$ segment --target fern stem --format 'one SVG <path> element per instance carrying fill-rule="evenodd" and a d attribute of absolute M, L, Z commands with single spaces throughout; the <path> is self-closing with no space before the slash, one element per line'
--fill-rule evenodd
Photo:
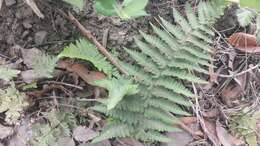
<path fill-rule="evenodd" d="M 62 14 L 61 15 L 68 19 L 72 23 L 78 28 L 83 36 L 87 38 L 86 39 L 93 42 L 101 53 L 109 60 L 111 64 L 112 64 L 123 74 L 128 75 L 128 73 L 113 57 L 106 49 L 103 45 L 99 43 L 96 39 L 91 33 L 91 32 L 84 27 L 69 11 L 68 15 L 64 13 L 61 9 L 60 11 L 58 11 Z"/>

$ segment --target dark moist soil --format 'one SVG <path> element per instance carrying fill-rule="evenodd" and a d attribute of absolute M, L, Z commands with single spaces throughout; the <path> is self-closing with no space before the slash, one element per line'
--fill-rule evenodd
<path fill-rule="evenodd" d="M 150 30 L 149 22 L 155 22 L 154 16 L 158 16 L 159 15 L 169 20 L 171 19 L 170 1 L 152 0 L 147 9 L 151 16 L 143 17 L 133 20 L 123 21 L 116 17 L 105 17 L 97 14 L 92 7 L 92 2 L 89 0 L 86 2 L 86 6 L 82 12 L 76 13 L 71 7 L 60 0 L 52 0 L 36 1 L 39 8 L 46 18 L 41 19 L 35 15 L 29 6 L 21 0 L 15 0 L 16 3 L 11 4 L 7 6 L 4 4 L 0 12 L 0 51 L 2 55 L 8 56 L 10 48 L 17 45 L 27 48 L 25 49 L 34 47 L 45 50 L 51 54 L 58 54 L 64 46 L 69 43 L 74 41 L 82 36 L 74 26 L 58 13 L 59 9 L 60 9 L 66 12 L 69 11 L 73 12 L 84 26 L 93 33 L 93 35 L 97 37 L 98 41 L 106 43 L 108 48 L 115 48 L 119 50 L 123 47 L 132 47 L 133 41 L 133 37 L 138 34 L 139 29 L 146 32 Z"/>

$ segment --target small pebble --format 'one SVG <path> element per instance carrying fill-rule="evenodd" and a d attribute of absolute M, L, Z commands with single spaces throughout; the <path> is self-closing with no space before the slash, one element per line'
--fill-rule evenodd
<path fill-rule="evenodd" d="M 40 32 L 36 32 L 34 38 L 35 43 L 38 45 L 40 45 L 44 42 L 47 35 L 47 32 L 45 31 L 38 31 Z"/>
<path fill-rule="evenodd" d="M 24 21 L 23 24 L 24 28 L 28 29 L 32 28 L 32 23 L 31 25 L 30 21 Z"/>

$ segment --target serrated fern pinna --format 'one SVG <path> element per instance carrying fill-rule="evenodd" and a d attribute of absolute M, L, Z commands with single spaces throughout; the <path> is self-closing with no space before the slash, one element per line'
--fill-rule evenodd
<path fill-rule="evenodd" d="M 92 141 L 95 142 L 114 137 L 133 137 L 145 141 L 157 141 L 166 142 L 171 140 L 159 132 L 168 131 L 175 131 L 180 129 L 173 127 L 173 123 L 178 122 L 176 115 L 182 115 L 186 116 L 190 114 L 185 111 L 183 107 L 192 105 L 185 97 L 194 97 L 195 95 L 183 85 L 182 81 L 188 81 L 194 83 L 203 84 L 208 83 L 194 74 L 194 70 L 201 73 L 209 72 L 201 66 L 210 66 L 209 62 L 211 59 L 212 46 L 214 33 L 211 28 L 216 19 L 221 16 L 224 8 L 224 0 L 216 0 L 208 2 L 200 2 L 198 6 L 197 13 L 193 11 L 191 5 L 187 4 L 185 8 L 187 18 L 183 17 L 177 10 L 173 9 L 174 19 L 177 25 L 172 24 L 160 17 L 162 30 L 151 23 L 151 25 L 156 35 L 150 35 L 140 32 L 144 39 L 134 39 L 141 51 L 135 51 L 131 49 L 125 49 L 128 54 L 137 62 L 132 65 L 121 62 L 122 65 L 139 86 L 140 91 L 137 94 L 125 96 L 113 109 L 108 110 L 104 104 L 97 105 L 94 109 L 107 115 L 113 119 L 108 126 L 104 129 L 100 135 Z"/>

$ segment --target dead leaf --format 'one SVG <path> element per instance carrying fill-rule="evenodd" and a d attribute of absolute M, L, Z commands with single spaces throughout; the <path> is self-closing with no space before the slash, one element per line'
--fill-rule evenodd
<path fill-rule="evenodd" d="M 195 117 L 181 117 L 180 120 L 186 125 L 193 124 L 191 123 L 196 123 L 197 122 L 197 118 Z"/>
<path fill-rule="evenodd" d="M 212 109 L 208 111 L 202 113 L 203 115 L 203 117 L 209 118 L 213 118 L 218 116 L 220 112 L 217 108 L 213 108 L 215 109 Z"/>
<path fill-rule="evenodd" d="M 215 146 L 221 146 L 221 143 L 217 136 L 216 127 L 215 123 L 208 121 L 204 120 L 204 123 L 200 123 L 204 125 L 201 125 L 201 126 L 204 132 L 214 145 Z"/>
<path fill-rule="evenodd" d="M 28 140 L 32 137 L 33 133 L 31 128 L 29 119 L 28 118 L 24 118 L 24 119 L 21 124 L 16 130 L 16 134 L 9 140 L 8 146 L 26 146 Z"/>
<path fill-rule="evenodd" d="M 42 77 L 38 75 L 38 74 L 33 71 L 35 70 L 25 70 L 27 71 L 23 71 L 21 72 L 21 76 L 24 82 L 27 83 L 32 83 L 32 82 L 37 80 L 41 78 L 42 78 Z"/>
<path fill-rule="evenodd" d="M 132 138 L 122 138 L 119 140 L 125 144 L 125 145 L 132 146 L 144 146 L 142 143 Z"/>
<path fill-rule="evenodd" d="M 247 76 L 247 74 L 243 74 L 239 76 L 238 75 L 236 82 L 237 83 L 231 84 L 230 84 L 225 88 L 221 91 L 221 95 L 222 101 L 230 107 L 232 107 L 235 102 L 238 101 L 239 97 L 243 95 L 244 94 L 244 90 L 246 86 Z"/>
<path fill-rule="evenodd" d="M 193 137 L 188 133 L 184 131 L 182 132 L 167 132 L 166 134 L 168 137 L 173 139 L 173 141 L 168 143 L 162 143 L 161 146 L 185 146 L 189 144 L 189 143 L 193 141 Z"/>
<path fill-rule="evenodd" d="M 222 127 L 221 123 L 218 120 L 216 123 L 216 130 L 218 138 L 222 144 L 224 146 L 239 146 L 243 144 L 245 143 L 241 140 L 234 137 L 228 133 L 226 129 Z"/>
<path fill-rule="evenodd" d="M 87 128 L 83 126 L 80 126 L 76 127 L 73 131 L 73 138 L 76 138 L 74 139 L 80 142 L 86 142 L 94 138 L 97 134 L 96 132 L 89 128 Z"/>
<path fill-rule="evenodd" d="M 58 143 L 57 141 L 58 145 L 59 146 L 75 146 L 75 144 L 74 140 L 70 137 L 62 137 L 64 138 L 59 138 Z"/>
<path fill-rule="evenodd" d="M 253 53 L 260 52 L 260 47 L 257 46 L 256 37 L 255 35 L 248 34 L 241 32 L 237 33 L 235 33 L 232 35 L 227 39 L 230 44 L 241 51 L 249 53 Z"/>
<path fill-rule="evenodd" d="M 39 9 L 34 1 L 35 0 L 25 0 L 25 1 L 31 8 L 38 17 L 43 18 L 44 18 L 44 16 Z"/>
<path fill-rule="evenodd" d="M 59 62 L 58 63 L 58 67 L 65 69 L 71 72 L 73 72 L 77 74 L 79 76 L 86 82 L 89 84 L 91 84 L 93 81 L 102 79 L 106 77 L 107 76 L 103 73 L 98 71 L 91 71 L 87 69 L 84 65 L 76 63 L 72 63 L 68 61 L 61 61 Z"/>
<path fill-rule="evenodd" d="M 94 144 L 91 143 L 87 143 L 81 144 L 78 146 L 111 146 L 111 144 L 109 140 L 105 140 Z"/>
<path fill-rule="evenodd" d="M 33 60 L 35 60 L 35 57 L 40 56 L 44 55 L 43 54 L 43 52 L 37 48 L 32 48 L 30 49 L 21 49 L 23 61 L 25 65 L 29 68 L 32 68 L 33 64 L 33 62 L 32 64 Z"/>
<path fill-rule="evenodd" d="M 1 10 L 3 2 L 3 0 L 0 0 L 0 10 Z"/>
<path fill-rule="evenodd" d="M 0 139 L 3 139 L 13 134 L 13 132 L 14 132 L 12 127 L 7 127 L 0 124 Z"/>

